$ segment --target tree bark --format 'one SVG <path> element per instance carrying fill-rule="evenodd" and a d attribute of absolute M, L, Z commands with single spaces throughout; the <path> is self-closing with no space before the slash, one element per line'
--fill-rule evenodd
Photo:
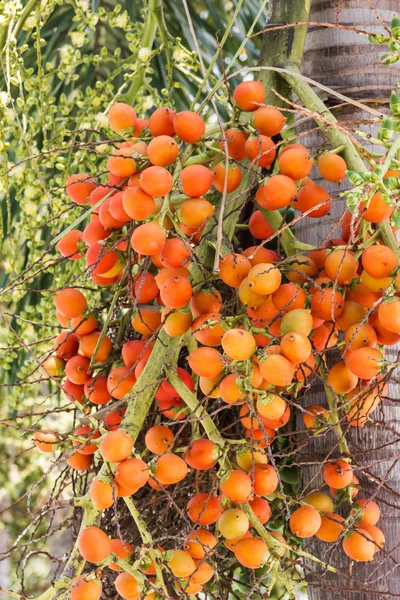
<path fill-rule="evenodd" d="M 376 555 L 373 563 L 351 563 L 342 550 L 340 544 L 330 546 L 314 538 L 307 543 L 307 550 L 336 567 L 341 573 L 336 575 L 316 569 L 314 565 L 307 564 L 308 593 L 310 600 L 328 600 L 342 598 L 349 600 L 375 600 L 394 597 L 400 594 L 400 552 L 398 546 L 400 538 L 400 468 L 397 462 L 399 454 L 400 411 L 395 401 L 385 399 L 381 408 L 373 414 L 372 421 L 362 429 L 348 428 L 347 437 L 355 466 L 362 488 L 358 497 L 368 497 L 374 495 L 381 508 L 382 516 L 378 524 L 384 532 L 386 539 L 385 549 Z M 385 66 L 377 64 L 385 49 L 370 43 L 365 36 L 346 30 L 309 26 L 302 69 L 303 74 L 353 99 L 360 100 L 382 111 L 387 111 L 390 92 L 397 87 L 400 76 L 399 65 Z M 343 24 L 372 32 L 385 31 L 382 22 L 389 23 L 395 11 L 399 9 L 398 2 L 387 0 L 372 3 L 367 0 L 322 1 L 312 0 L 310 22 Z M 333 455 L 338 456 L 333 433 L 313 438 L 299 454 L 299 462 L 316 462 L 313 466 L 300 467 L 301 489 L 302 494 L 317 488 L 327 491 L 322 485 L 321 464 L 331 449 L 336 448 Z M 334 199 L 331 215 L 320 220 L 306 218 L 300 221 L 296 230 L 297 238 L 317 246 L 337 224 L 344 209 L 344 203 L 337 195 L 344 188 L 320 181 L 319 173 L 315 168 L 311 177 L 328 188 Z M 368 133 L 376 133 L 376 125 L 361 122 L 371 119 L 371 115 L 349 104 L 334 108 L 338 101 L 325 95 L 324 100 L 339 121 L 349 121 L 353 129 L 361 129 Z M 315 386 L 306 394 L 304 406 L 316 404 L 327 405 L 323 386 Z M 322 133 L 308 135 L 301 140 L 314 154 L 327 143 Z M 391 384 L 389 395 L 393 400 L 399 397 L 399 386 Z M 390 347 L 387 353 L 389 360 L 396 360 L 398 348 Z M 340 225 L 330 237 L 341 238 Z M 300 415 L 297 429 L 305 429 Z M 307 127 L 312 127 L 314 123 L 308 122 Z"/>

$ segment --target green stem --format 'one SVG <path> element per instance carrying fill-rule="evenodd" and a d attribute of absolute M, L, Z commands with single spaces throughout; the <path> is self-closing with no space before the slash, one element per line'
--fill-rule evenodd
<path fill-rule="evenodd" d="M 258 208 L 274 231 L 279 233 L 280 242 L 286 256 L 293 256 L 299 250 L 313 250 L 314 246 L 301 242 L 296 238 L 289 225 L 284 223 L 282 216 L 278 210 L 267 210 L 259 206 Z"/>
<path fill-rule="evenodd" d="M 339 448 L 341 454 L 346 456 L 350 456 L 350 451 L 345 437 L 342 430 L 338 413 L 338 408 L 336 399 L 330 387 L 324 382 L 324 386 L 327 399 L 328 405 L 330 411 L 329 416 L 329 420 L 334 429 L 337 436 Z M 327 375 L 323 366 L 320 366 L 319 371 L 320 375 L 326 383 Z"/>
<path fill-rule="evenodd" d="M 148 9 L 144 31 L 141 44 L 142 48 L 152 48 L 156 35 L 159 21 L 162 17 L 162 0 L 149 0 Z M 131 84 L 128 90 L 124 95 L 122 99 L 129 104 L 133 104 L 139 91 L 142 86 L 146 68 L 146 66 L 143 62 L 138 68 L 131 82 Z"/>
<path fill-rule="evenodd" d="M 162 330 L 159 334 L 151 355 L 151 360 L 149 360 L 131 392 L 127 396 L 128 405 L 121 427 L 127 430 L 135 442 L 141 430 L 154 398 L 155 393 L 160 383 L 160 373 L 170 357 L 173 353 L 175 348 L 179 346 L 179 338 L 171 338 Z"/>
<path fill-rule="evenodd" d="M 161 567 L 157 559 L 162 557 L 160 551 L 155 549 L 152 547 L 153 541 L 152 535 L 149 531 L 145 522 L 141 517 L 141 516 L 135 505 L 130 497 L 125 497 L 124 500 L 129 511 L 135 522 L 144 545 L 147 546 L 148 553 L 154 565 L 156 574 L 156 579 L 159 584 L 168 597 L 168 593 L 164 581 Z"/>

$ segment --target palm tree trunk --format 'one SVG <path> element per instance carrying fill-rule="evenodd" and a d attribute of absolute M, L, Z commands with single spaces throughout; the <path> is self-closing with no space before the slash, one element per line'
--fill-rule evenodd
<path fill-rule="evenodd" d="M 312 562 L 305 564 L 309 600 L 373 600 L 393 598 L 400 595 L 400 512 L 400 466 L 397 462 L 400 454 L 400 411 L 394 400 L 385 399 L 382 408 L 374 413 L 372 422 L 362 429 L 350 428 L 347 436 L 354 464 L 361 466 L 357 473 L 363 488 L 358 497 L 368 497 L 373 493 L 381 508 L 382 516 L 379 524 L 386 537 L 386 548 L 377 554 L 374 563 L 351 563 L 341 550 L 341 544 L 325 544 L 314 538 L 305 543 L 305 549 L 338 569 L 338 575 L 318 568 Z M 400 77 L 399 65 L 385 66 L 377 64 L 384 51 L 383 47 L 372 45 L 364 35 L 344 29 L 310 25 L 306 39 L 301 73 L 353 99 L 360 100 L 383 111 L 387 110 L 390 93 L 395 88 Z M 397 1 L 389 0 L 312 0 L 309 22 L 340 24 L 373 32 L 383 31 L 384 23 L 389 23 L 399 5 Z M 298 433 L 299 451 L 297 461 L 300 465 L 300 488 L 302 496 L 315 489 L 327 491 L 322 485 L 321 465 L 331 449 L 335 448 L 335 437 L 330 433 L 309 439 L 302 433 Z M 336 225 L 344 209 L 344 202 L 337 198 L 338 186 L 323 183 L 335 198 L 331 215 L 321 220 L 303 218 L 296 228 L 296 236 L 304 242 L 319 245 Z M 321 96 L 339 121 L 349 121 L 354 129 L 361 129 L 368 133 L 376 133 L 376 125 L 362 122 L 371 119 L 371 115 L 349 104 L 338 106 L 338 100 L 325 94 Z M 316 385 L 309 390 L 301 402 L 304 407 L 316 404 L 327 405 L 324 387 Z M 321 147 L 326 146 L 326 139 L 321 132 L 306 135 L 300 139 L 315 155 Z M 389 398 L 399 398 L 400 386 L 392 384 L 390 388 Z M 399 349 L 391 347 L 387 354 L 389 360 L 395 360 Z M 298 133 L 316 125 L 311 120 L 297 128 Z M 298 410 L 297 431 L 304 430 L 303 420 Z M 341 238 L 340 224 L 330 237 Z M 319 175 L 316 168 L 311 177 L 318 183 Z M 269 46 L 267 30 L 264 41 L 264 48 Z M 272 1 L 272 8 L 282 3 Z M 275 66 L 283 66 L 283 62 L 274 62 Z M 339 456 L 336 448 L 332 456 Z M 281 35 L 288 35 L 285 29 Z"/>

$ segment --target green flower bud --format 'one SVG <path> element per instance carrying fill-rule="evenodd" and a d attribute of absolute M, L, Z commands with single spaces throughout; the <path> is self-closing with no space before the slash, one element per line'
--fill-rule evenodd
<path fill-rule="evenodd" d="M 396 16 L 397 17 L 393 17 L 391 24 L 391 28 L 392 34 L 394 38 L 399 39 L 400 37 L 400 18 Z"/>
<path fill-rule="evenodd" d="M 394 131 L 393 130 L 393 120 L 390 118 L 385 118 L 382 123 L 378 131 L 378 138 L 383 141 L 389 141 L 392 139 Z"/>
<path fill-rule="evenodd" d="M 398 116 L 400 115 L 400 95 L 398 94 L 394 91 L 392 91 L 390 99 L 390 108 L 393 115 Z"/>

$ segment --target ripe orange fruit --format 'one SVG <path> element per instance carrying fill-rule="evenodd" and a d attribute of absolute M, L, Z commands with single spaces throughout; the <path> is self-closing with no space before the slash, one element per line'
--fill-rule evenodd
<path fill-rule="evenodd" d="M 156 205 L 153 197 L 144 191 L 143 191 L 141 187 L 136 186 L 134 187 L 129 187 L 124 190 L 122 194 L 122 206 L 127 215 L 133 220 L 140 221 L 147 219 L 151 214 L 155 212 Z"/>
<path fill-rule="evenodd" d="M 56 294 L 55 299 L 55 304 L 58 311 L 65 317 L 69 318 L 69 319 L 80 316 L 85 310 L 87 306 L 87 302 L 83 293 L 76 289 L 72 288 L 65 288 Z"/>
<path fill-rule="evenodd" d="M 115 472 L 115 479 L 118 485 L 133 490 L 144 486 L 149 477 L 149 471 L 146 464 L 141 459 L 135 458 L 129 458 L 119 463 Z"/>
<path fill-rule="evenodd" d="M 390 217 L 392 215 L 394 208 L 392 205 L 388 204 L 384 201 L 380 192 L 376 192 L 372 197 L 369 202 L 367 208 L 365 202 L 360 202 L 360 213 L 365 221 L 373 223 L 379 223 Z"/>
<path fill-rule="evenodd" d="M 286 121 L 286 119 L 280 110 L 272 106 L 262 106 L 255 111 L 253 117 L 255 127 L 260 133 L 271 137 L 277 135 L 282 129 Z"/>
<path fill-rule="evenodd" d="M 65 368 L 65 373 L 68 379 L 73 383 L 79 385 L 83 385 L 91 376 L 91 371 L 89 371 L 89 366 L 90 362 L 88 358 L 83 356 L 77 355 L 67 361 Z"/>
<path fill-rule="evenodd" d="M 147 194 L 154 197 L 164 197 L 171 191 L 173 183 L 172 175 L 170 174 L 168 170 L 160 166 L 150 166 L 141 172 L 139 178 L 139 183 L 142 190 Z"/>
<path fill-rule="evenodd" d="M 258 205 L 267 210 L 274 210 L 289 206 L 296 196 L 297 194 L 297 188 L 293 179 L 281 174 L 275 174 L 270 177 L 263 186 L 258 188 L 255 199 Z"/>
<path fill-rule="evenodd" d="M 235 556 L 239 563 L 248 568 L 252 569 L 256 569 L 262 566 L 269 555 L 268 548 L 264 541 L 259 538 L 245 538 L 238 541 L 234 550 Z"/>
<path fill-rule="evenodd" d="M 237 328 L 225 332 L 222 338 L 221 343 L 223 349 L 226 355 L 233 360 L 246 360 L 251 357 L 256 349 L 256 343 L 252 334 L 246 330 Z"/>
<path fill-rule="evenodd" d="M 117 489 L 110 484 L 102 481 L 96 477 L 92 481 L 89 490 L 90 497 L 92 502 L 97 510 L 101 511 L 106 509 L 113 505 L 114 499 L 118 498 L 117 497 Z"/>
<path fill-rule="evenodd" d="M 80 342 L 79 349 L 82 354 L 86 357 L 90 359 L 94 356 L 96 351 L 96 362 L 102 363 L 106 361 L 110 354 L 112 350 L 112 343 L 110 338 L 106 335 L 104 335 L 98 347 L 97 347 L 102 332 L 94 331 L 90 333 L 81 337 Z"/>
<path fill-rule="evenodd" d="M 82 232 L 78 230 L 72 230 L 65 234 L 62 238 L 57 244 L 57 248 L 62 255 L 70 260 L 77 260 L 82 257 L 82 255 L 79 250 L 78 245 L 83 236 Z"/>
<path fill-rule="evenodd" d="M 364 562 L 371 561 L 375 552 L 375 545 L 372 536 L 366 531 L 362 529 L 358 529 L 343 540 L 342 546 L 344 551 L 349 558 L 358 562 Z"/>
<path fill-rule="evenodd" d="M 175 132 L 174 126 L 173 124 L 175 115 L 173 109 L 166 107 L 162 107 L 155 110 L 152 114 L 149 120 L 148 125 L 150 132 L 153 137 L 164 135 L 173 136 Z"/>
<path fill-rule="evenodd" d="M 317 427 L 321 427 L 321 421 L 325 421 L 321 417 L 325 417 L 325 420 L 329 418 L 329 414 L 326 408 L 320 405 L 313 405 L 315 406 L 310 406 L 306 408 L 303 414 L 303 418 L 304 424 L 307 428 L 312 429 Z"/>
<path fill-rule="evenodd" d="M 257 401 L 256 407 L 259 414 L 263 417 L 273 420 L 279 419 L 284 413 L 288 404 L 279 396 L 271 393 L 267 397 L 264 402 Z"/>
<path fill-rule="evenodd" d="M 334 183 L 340 183 L 346 176 L 347 165 L 343 158 L 338 155 L 330 153 L 328 153 L 321 156 L 318 161 L 318 168 L 323 178 L 328 181 Z"/>
<path fill-rule="evenodd" d="M 95 431 L 88 426 L 82 426 L 77 428 L 74 432 L 74 436 L 75 436 L 87 439 L 87 442 L 80 442 L 76 440 L 73 440 L 73 446 L 76 447 L 77 451 L 78 452 L 85 455 L 89 455 L 93 454 L 97 451 L 98 447 L 96 444 L 90 444 L 90 440 L 96 439 L 100 437 L 100 431 Z"/>
<path fill-rule="evenodd" d="M 253 480 L 254 491 L 256 495 L 261 496 L 268 496 L 274 492 L 278 486 L 279 481 L 278 476 L 275 470 L 271 465 L 265 464 L 256 464 L 252 470 L 251 476 Z"/>
<path fill-rule="evenodd" d="M 138 582 L 135 577 L 130 574 L 126 572 L 121 572 L 117 577 L 114 583 L 117 593 L 125 600 L 138 600 L 140 596 L 139 590 L 139 586 Z"/>
<path fill-rule="evenodd" d="M 379 371 L 382 358 L 380 351 L 376 348 L 364 347 L 355 350 L 351 352 L 347 352 L 345 356 L 345 362 L 351 372 L 362 379 L 371 379 L 377 375 Z"/>
<path fill-rule="evenodd" d="M 371 538 L 374 543 L 374 553 L 379 552 L 379 550 L 383 548 L 385 544 L 385 537 L 381 529 L 375 526 L 371 525 L 365 526 L 364 525 L 363 529 Z"/>
<path fill-rule="evenodd" d="M 134 386 L 136 382 L 136 377 L 131 368 L 124 366 L 120 366 L 110 371 L 108 377 L 107 384 L 107 388 L 112 397 L 118 399 L 122 399 L 125 395 L 129 393 Z"/>
<path fill-rule="evenodd" d="M 301 506 L 292 513 L 289 524 L 291 532 L 298 537 L 303 538 L 307 538 L 311 537 L 317 533 L 321 526 L 321 517 L 318 511 L 311 506 Z"/>
<path fill-rule="evenodd" d="M 207 347 L 201 347 L 194 350 L 189 354 L 188 361 L 190 368 L 199 376 L 209 378 L 215 377 L 219 375 L 223 367 L 222 356 L 216 349 Z"/>
<path fill-rule="evenodd" d="M 186 462 L 180 457 L 171 453 L 163 453 L 158 459 L 155 473 L 155 477 L 163 484 L 167 485 L 177 483 L 185 478 L 189 471 Z"/>
<path fill-rule="evenodd" d="M 216 463 L 216 449 L 213 441 L 206 439 L 197 439 L 190 444 L 185 455 L 185 459 L 188 465 L 197 470 L 207 470 L 213 468 Z"/>
<path fill-rule="evenodd" d="M 398 264 L 398 260 L 394 251 L 386 246 L 378 244 L 370 247 L 363 251 L 361 258 L 363 267 L 369 275 L 377 279 L 387 277 L 390 275 Z"/>
<path fill-rule="evenodd" d="M 229 156 L 235 160 L 240 161 L 244 159 L 246 155 L 245 146 L 246 142 L 248 138 L 248 135 L 242 131 L 235 129 L 228 129 L 225 133 L 225 138 Z M 225 142 L 221 140 L 220 145 L 220 149 L 225 151 Z"/>
<path fill-rule="evenodd" d="M 281 283 L 281 274 L 278 268 L 274 265 L 270 263 L 259 263 L 252 267 L 247 276 L 251 289 L 257 294 L 265 296 L 274 293 L 279 287 Z"/>
<path fill-rule="evenodd" d="M 215 536 L 209 531 L 205 529 L 196 529 L 191 531 L 183 545 L 186 552 L 196 560 L 202 560 L 206 555 L 210 555 L 213 548 L 217 546 L 218 542 Z"/>
<path fill-rule="evenodd" d="M 113 131 L 118 132 L 121 130 L 135 127 L 137 122 L 137 117 L 136 113 L 132 107 L 125 103 L 117 102 L 112 105 L 109 111 L 108 116 L 108 123 L 110 127 Z"/>
<path fill-rule="evenodd" d="M 59 441 L 57 434 L 48 430 L 43 430 L 41 431 L 35 431 L 33 435 L 33 440 L 36 447 L 40 450 L 45 453 L 49 453 L 53 451 L 53 444 Z"/>
<path fill-rule="evenodd" d="M 174 163 L 178 155 L 179 149 L 178 145 L 173 137 L 162 135 L 152 139 L 147 148 L 147 155 L 150 162 L 156 166 L 166 167 Z"/>
<path fill-rule="evenodd" d="M 335 489 L 341 489 L 347 487 L 351 483 L 353 475 L 353 470 L 350 464 L 342 459 L 339 459 L 334 462 L 330 462 L 325 464 L 323 468 L 323 477 L 326 484 L 331 487 Z"/>
<path fill-rule="evenodd" d="M 199 197 L 208 192 L 212 185 L 213 181 L 213 174 L 211 170 L 202 165 L 190 165 L 183 169 L 180 174 L 180 180 L 182 185 L 183 193 L 188 196 L 193 197 Z"/>
<path fill-rule="evenodd" d="M 76 452 L 72 454 L 67 458 L 67 464 L 75 470 L 80 471 L 85 471 L 89 469 L 92 463 L 92 459 L 93 459 L 92 455 L 87 455 Z"/>
<path fill-rule="evenodd" d="M 316 537 L 321 540 L 327 542 L 336 542 L 343 531 L 344 527 L 342 524 L 344 520 L 340 515 L 333 513 L 327 513 L 321 516 L 321 525 L 316 533 Z"/>
<path fill-rule="evenodd" d="M 114 539 L 111 539 L 111 552 L 117 556 L 118 558 L 125 559 L 131 555 L 134 551 L 133 547 L 127 542 L 123 541 L 118 538 Z M 109 568 L 114 571 L 120 571 L 121 567 L 116 563 L 110 563 Z"/>
<path fill-rule="evenodd" d="M 307 212 L 307 216 L 311 218 L 320 218 L 328 214 L 331 209 L 331 200 L 328 191 L 321 186 L 312 182 L 303 186 L 299 192 L 296 200 L 293 204 L 300 212 L 305 213 Z"/>
<path fill-rule="evenodd" d="M 400 300 L 396 299 L 396 300 L 385 303 L 380 304 L 378 310 L 378 315 L 379 321 L 384 328 L 388 331 L 394 333 L 400 334 Z"/>
<path fill-rule="evenodd" d="M 201 493 L 194 496 L 188 503 L 187 510 L 189 518 L 194 522 L 200 525 L 209 525 L 216 522 L 219 518 L 222 512 L 221 499 L 207 493 Z"/>
<path fill-rule="evenodd" d="M 246 81 L 240 83 L 235 89 L 233 93 L 233 99 L 241 110 L 248 112 L 252 112 L 259 108 L 262 103 L 264 102 L 265 94 L 264 88 L 261 82 L 257 81 Z"/>
<path fill-rule="evenodd" d="M 183 111 L 176 114 L 173 121 L 173 125 L 177 136 L 183 141 L 189 143 L 197 143 L 203 136 L 206 129 L 205 122 L 201 116 L 191 111 Z"/>
<path fill-rule="evenodd" d="M 260 367 L 261 373 L 266 380 L 272 385 L 285 386 L 290 384 L 294 377 L 295 370 L 293 364 L 285 357 L 279 354 L 269 354 L 260 363 Z"/>
<path fill-rule="evenodd" d="M 311 299 L 311 308 L 316 315 L 316 316 L 325 321 L 333 321 L 343 313 L 345 303 L 343 296 L 338 290 L 331 288 L 325 288 L 315 291 Z"/>
<path fill-rule="evenodd" d="M 134 231 L 131 237 L 131 244 L 133 249 L 140 254 L 147 256 L 151 256 L 160 252 L 165 244 L 166 236 L 163 229 L 156 223 L 146 223 L 138 226 Z"/>
<path fill-rule="evenodd" d="M 96 563 L 102 562 L 103 560 L 107 559 L 111 551 L 111 543 L 109 537 L 101 530 L 97 527 L 93 526 L 89 526 L 81 530 L 78 537 L 78 545 L 79 551 L 83 558 L 89 562 Z"/>
<path fill-rule="evenodd" d="M 276 155 L 276 150 L 274 141 L 269 137 L 264 135 L 260 135 L 255 137 L 250 138 L 246 141 L 245 148 L 246 155 L 249 160 L 260 167 L 269 168 L 274 160 Z"/>
<path fill-rule="evenodd" d="M 313 163 L 308 151 L 303 146 L 294 148 L 289 145 L 280 154 L 278 160 L 279 172 L 297 181 L 302 179 L 308 176 L 312 169 Z"/>
<path fill-rule="evenodd" d="M 75 399 L 78 402 L 82 402 L 83 398 L 84 390 L 84 385 L 77 385 L 68 379 L 66 379 L 63 384 L 62 388 L 64 393 L 66 397 L 70 402 L 74 402 Z M 88 395 L 85 393 L 86 397 Z"/>
<path fill-rule="evenodd" d="M 99 600 L 102 593 L 102 586 L 93 580 L 86 580 L 87 575 L 82 575 L 72 580 L 71 591 L 71 600 Z"/>
<path fill-rule="evenodd" d="M 360 499 L 355 502 L 354 507 L 359 515 L 356 522 L 356 527 L 372 526 L 376 525 L 380 518 L 380 509 L 378 505 L 375 501 L 368 499 Z"/>
<path fill-rule="evenodd" d="M 225 179 L 227 179 L 226 188 L 227 193 L 231 193 L 240 185 L 242 177 L 240 167 L 237 166 L 229 167 L 228 171 L 226 171 L 224 164 L 220 163 L 214 167 L 213 172 L 213 184 L 216 189 L 221 193 L 223 193 L 225 184 Z"/>
<path fill-rule="evenodd" d="M 214 212 L 215 208 L 209 201 L 202 198 L 190 198 L 181 203 L 179 207 L 182 220 L 185 225 L 196 230 L 202 226 L 211 216 Z"/>
<path fill-rule="evenodd" d="M 269 503 L 263 498 L 258 497 L 254 497 L 253 499 L 249 501 L 249 504 L 254 513 L 261 523 L 263 524 L 267 523 L 271 516 L 271 509 Z"/>
<path fill-rule="evenodd" d="M 82 205 L 86 203 L 88 198 L 91 193 L 96 187 L 94 181 L 85 173 L 78 173 L 67 177 L 66 183 L 66 192 L 70 199 L 75 203 L 79 205 Z"/>
<path fill-rule="evenodd" d="M 125 431 L 119 428 L 118 430 L 107 433 L 100 443 L 100 452 L 105 460 L 109 462 L 116 463 L 123 461 L 129 457 L 133 448 L 133 441 L 130 435 Z"/>
<path fill-rule="evenodd" d="M 251 479 L 247 474 L 240 470 L 233 470 L 230 474 L 227 479 L 220 483 L 221 492 L 232 502 L 239 503 L 247 502 L 252 494 L 252 483 Z"/>
<path fill-rule="evenodd" d="M 168 450 L 172 448 L 174 441 L 174 435 L 168 427 L 161 425 L 151 427 L 146 433 L 145 438 L 145 444 L 148 450 L 158 455 L 162 454 Z"/>

